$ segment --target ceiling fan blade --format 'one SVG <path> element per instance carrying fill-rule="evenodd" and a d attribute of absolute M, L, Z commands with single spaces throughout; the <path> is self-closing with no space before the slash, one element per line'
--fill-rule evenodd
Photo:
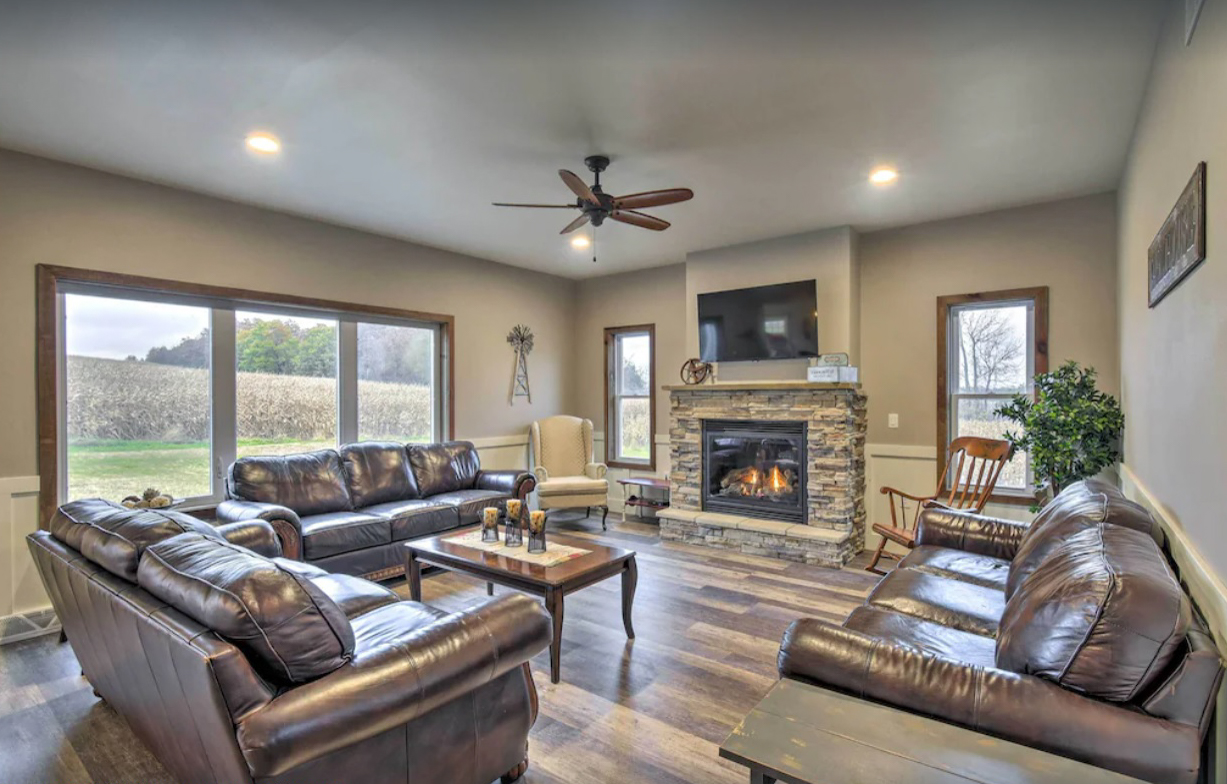
<path fill-rule="evenodd" d="M 568 188 L 580 198 L 598 205 L 599 201 L 588 185 L 584 183 L 582 179 L 573 173 L 567 170 L 559 170 L 559 175 Z"/>
<path fill-rule="evenodd" d="M 616 210 L 610 214 L 610 218 L 617 221 L 640 227 L 657 231 L 662 231 L 670 227 L 671 223 L 655 217 L 631 210 Z"/>
<path fill-rule="evenodd" d="M 512 203 L 491 203 L 495 206 L 529 208 L 557 208 L 575 209 L 579 206 L 575 204 L 552 205 L 554 204 L 534 204 Z"/>
<path fill-rule="evenodd" d="M 623 210 L 662 206 L 690 200 L 694 195 L 693 191 L 687 188 L 673 188 L 639 193 L 616 197 L 614 199 L 614 208 Z"/>
<path fill-rule="evenodd" d="M 561 234 L 569 233 L 579 228 L 589 222 L 589 216 L 587 213 L 583 213 L 578 217 L 567 225 L 560 233 Z"/>

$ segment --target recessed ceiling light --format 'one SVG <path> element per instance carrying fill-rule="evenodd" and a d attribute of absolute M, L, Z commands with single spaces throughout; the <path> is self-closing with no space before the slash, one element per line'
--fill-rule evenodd
<path fill-rule="evenodd" d="M 591 243 L 588 237 L 584 235 L 580 235 L 573 238 L 571 242 L 572 247 L 579 249 L 583 249 L 589 247 Z"/>
<path fill-rule="evenodd" d="M 896 169 L 886 166 L 882 166 L 873 170 L 869 176 L 870 182 L 876 185 L 886 185 L 894 183 L 898 178 L 898 173 Z"/>
<path fill-rule="evenodd" d="M 261 132 L 249 134 L 246 138 L 246 144 L 249 149 L 256 152 L 264 154 L 273 154 L 279 152 L 281 148 L 281 144 L 277 138 L 270 134 Z"/>

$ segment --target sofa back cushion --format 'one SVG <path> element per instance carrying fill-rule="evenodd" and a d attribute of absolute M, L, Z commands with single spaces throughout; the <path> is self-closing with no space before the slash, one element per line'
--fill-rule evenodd
<path fill-rule="evenodd" d="M 1055 550 L 1071 537 L 1100 523 L 1116 525 L 1144 532 L 1157 542 L 1162 543 L 1164 533 L 1144 507 L 1126 499 L 1118 489 L 1108 484 L 1094 480 L 1086 480 L 1069 486 L 1048 504 L 1034 520 L 1024 535 L 1012 561 L 1006 587 L 1007 598 L 1012 597 L 1023 581 Z"/>
<path fill-rule="evenodd" d="M 359 509 L 381 503 L 418 498 L 418 486 L 409 465 L 408 451 L 405 445 L 393 442 L 363 442 L 344 446 L 340 450 L 340 456 L 344 467 L 350 494 L 354 507 Z"/>
<path fill-rule="evenodd" d="M 1096 698 L 1121 702 L 1133 700 L 1163 673 L 1182 646 L 1191 622 L 1191 606 L 1155 542 L 1147 534 L 1125 527 L 1101 523 L 1078 532 L 1052 553 L 1026 578 L 1006 606 L 1000 622 L 996 653 L 997 668 L 1042 677 Z"/>
<path fill-rule="evenodd" d="M 265 456 L 240 458 L 231 467 L 229 482 L 229 494 L 237 499 L 285 506 L 302 516 L 352 510 L 353 506 L 340 457 L 334 449 L 283 456 Z"/>
<path fill-rule="evenodd" d="M 465 440 L 426 445 L 409 445 L 409 452 L 412 468 L 422 497 L 426 498 L 443 493 L 474 488 L 480 467 L 480 462 L 476 448 Z"/>
<path fill-rule="evenodd" d="M 136 582 L 140 558 L 146 548 L 161 541 L 188 532 L 194 532 L 204 537 L 220 540 L 224 538 L 212 526 L 192 516 L 168 510 L 131 510 L 103 499 L 88 499 L 70 502 L 60 507 L 53 516 L 48 526 L 53 537 L 80 552 L 89 560 L 109 572 L 131 582 Z"/>
<path fill-rule="evenodd" d="M 292 684 L 313 680 L 340 667 L 352 657 L 355 641 L 351 626 L 340 608 L 307 577 L 236 545 L 191 533 L 168 539 L 146 549 L 138 571 L 138 584 L 150 593 L 242 649 L 258 670 L 277 683 Z"/>

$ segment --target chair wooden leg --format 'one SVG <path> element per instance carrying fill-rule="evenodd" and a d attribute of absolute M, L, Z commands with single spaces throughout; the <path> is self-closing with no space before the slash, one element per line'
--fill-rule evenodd
<path fill-rule="evenodd" d="M 527 756 L 522 762 L 500 777 L 500 784 L 510 784 L 521 779 L 527 770 L 529 765 Z"/>
<path fill-rule="evenodd" d="M 880 542 L 870 562 L 866 567 L 866 571 L 885 576 L 886 572 L 877 568 L 877 565 L 883 556 L 887 541 L 885 537 L 881 537 Z"/>
<path fill-rule="evenodd" d="M 590 516 L 591 514 L 591 507 L 586 507 L 585 516 L 586 518 Z"/>
<path fill-rule="evenodd" d="M 602 519 L 602 529 L 607 531 L 606 521 L 609 511 L 608 505 L 602 507 L 603 512 Z"/>

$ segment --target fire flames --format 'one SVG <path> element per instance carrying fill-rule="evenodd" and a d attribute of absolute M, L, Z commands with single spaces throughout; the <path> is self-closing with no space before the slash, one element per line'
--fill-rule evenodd
<path fill-rule="evenodd" d="M 781 470 L 778 465 L 772 465 L 769 470 L 760 470 L 756 467 L 746 467 L 734 470 L 725 475 L 721 481 L 722 494 L 730 496 L 762 498 L 771 498 L 794 493 L 796 478 L 792 470 Z"/>

